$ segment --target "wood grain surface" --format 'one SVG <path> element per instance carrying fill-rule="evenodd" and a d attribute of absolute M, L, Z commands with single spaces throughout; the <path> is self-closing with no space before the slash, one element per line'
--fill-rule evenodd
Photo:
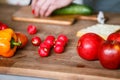
<path fill-rule="evenodd" d="M 48 78 L 62 80 L 120 80 L 120 70 L 110 70 L 103 68 L 99 62 L 100 61 L 87 61 L 79 57 L 76 50 L 76 47 L 78 39 L 76 36 L 76 32 L 81 29 L 95 24 L 98 23 L 93 21 L 88 21 L 80 20 L 76 23 L 75 24 L 68 27 L 67 27 L 64 25 L 45 24 L 37 23 L 13 21 L 11 18 L 14 13 L 22 7 L 16 6 L 4 5 L 0 4 L 0 21 L 1 21 L 8 25 L 17 32 L 21 32 L 27 35 L 29 41 L 26 47 L 17 51 L 15 55 L 11 58 L 4 58 L 0 57 L 0 73 L 3 74 L 7 74 L 25 76 L 39 77 Z M 54 53 L 53 49 L 51 50 L 50 55 L 50 56 L 43 58 L 39 56 L 37 51 L 38 49 L 38 47 L 34 47 L 31 43 L 31 39 L 33 36 L 37 36 L 41 37 L 42 41 L 49 35 L 52 35 L 56 37 L 60 34 L 64 34 L 68 36 L 69 40 L 68 44 L 65 49 L 65 52 L 61 54 L 58 54 Z M 109 21 L 107 21 L 107 24 L 115 24 L 120 25 L 120 14 L 114 14 L 106 13 L 109 18 Z M 33 35 L 29 35 L 27 32 L 27 27 L 29 24 L 36 25 L 38 30 L 37 34 Z"/>

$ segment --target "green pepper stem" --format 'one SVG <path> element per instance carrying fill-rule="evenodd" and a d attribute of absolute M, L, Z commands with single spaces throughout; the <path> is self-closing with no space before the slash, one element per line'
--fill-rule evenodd
<path fill-rule="evenodd" d="M 10 42 L 11 44 L 11 48 L 13 48 L 15 46 L 19 46 L 23 43 L 18 42 L 14 42 L 16 41 L 12 38 Z"/>
<path fill-rule="evenodd" d="M 12 45 L 16 46 L 20 46 L 22 44 L 19 42 L 12 42 Z"/>

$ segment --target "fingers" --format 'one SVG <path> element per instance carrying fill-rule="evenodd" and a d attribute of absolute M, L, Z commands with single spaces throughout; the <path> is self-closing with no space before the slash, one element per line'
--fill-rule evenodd
<path fill-rule="evenodd" d="M 40 15 L 41 9 L 41 8 L 46 1 L 47 0 L 39 0 L 37 1 L 34 11 L 35 9 L 35 16 L 42 16 Z"/>
<path fill-rule="evenodd" d="M 33 0 L 31 6 L 32 6 L 32 10 L 34 10 L 34 14 L 35 16 L 39 16 L 43 17 L 44 16 L 48 16 L 56 9 L 58 5 L 53 4 L 55 3 L 55 0 Z"/>
<path fill-rule="evenodd" d="M 45 16 L 45 14 L 49 8 L 50 6 L 51 1 L 49 0 L 47 0 L 41 7 L 40 12 L 40 16 L 43 16 L 41 17 Z"/>
<path fill-rule="evenodd" d="M 52 5 L 52 2 L 55 2 L 55 0 L 38 0 L 38 1 L 36 1 L 35 3 L 33 2 L 33 6 L 35 4 L 35 8 L 34 8 L 35 13 L 34 14 L 35 16 L 40 16 L 43 17 L 43 16 L 46 16 L 45 14 L 46 14 L 46 12 L 47 12 L 47 16 L 49 16 L 51 12 L 52 13 L 53 10 L 55 9 L 55 7 L 53 7 L 54 5 Z M 48 9 L 50 9 L 49 11 Z M 51 8 L 50 5 L 51 5 Z M 49 8 L 50 7 L 50 8 Z M 53 8 L 52 7 L 53 7 Z M 51 10 L 52 10 L 52 11 Z M 47 11 L 48 11 L 48 12 Z"/>
<path fill-rule="evenodd" d="M 46 16 L 46 17 L 52 14 L 53 11 L 57 9 L 56 5 L 50 5 L 46 12 L 44 16 Z"/>
<path fill-rule="evenodd" d="M 59 8 L 64 7 L 71 3 L 73 0 L 33 0 L 32 5 L 32 9 L 33 9 L 35 13 L 33 14 L 36 16 L 42 16 L 40 17 L 46 16 L 50 16 L 48 15 L 52 14 L 53 11 Z"/>
<path fill-rule="evenodd" d="M 32 8 L 32 10 L 34 10 L 37 2 L 39 0 L 32 0 L 31 6 Z"/>

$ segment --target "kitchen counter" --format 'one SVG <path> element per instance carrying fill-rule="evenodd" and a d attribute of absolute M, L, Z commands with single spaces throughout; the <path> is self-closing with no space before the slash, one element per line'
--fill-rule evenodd
<path fill-rule="evenodd" d="M 6 24 L 17 32 L 21 32 L 25 34 L 26 34 L 29 40 L 27 45 L 25 48 L 18 50 L 17 51 L 15 55 L 11 58 L 0 58 L 0 74 L 11 75 L 25 76 L 34 77 L 39 77 L 64 80 L 108 80 L 119 80 L 120 78 L 119 73 L 120 75 L 120 70 L 110 70 L 103 68 L 99 62 L 100 61 L 87 61 L 79 57 L 76 50 L 76 47 L 78 39 L 76 36 L 77 31 L 78 31 L 83 28 L 96 24 L 98 23 L 94 21 L 80 20 L 78 21 L 74 24 L 70 26 L 56 25 L 48 24 L 36 23 L 13 21 L 11 18 L 14 13 L 20 8 L 22 7 L 18 6 L 13 6 L 0 4 L 0 21 L 1 21 Z M 65 52 L 61 54 L 55 54 L 52 48 L 52 51 L 51 49 L 50 56 L 46 57 L 43 58 L 38 55 L 38 47 L 33 46 L 31 43 L 31 38 L 34 36 L 39 36 L 42 40 L 43 41 L 48 35 L 52 35 L 56 37 L 60 34 L 64 34 L 68 36 L 69 40 L 68 44 L 65 48 Z M 111 13 L 107 13 L 105 14 L 109 19 L 107 22 L 107 24 L 115 24 L 120 25 L 120 14 Z M 27 32 L 27 26 L 31 24 L 34 25 L 36 25 L 38 30 L 37 34 L 33 35 L 29 35 Z"/>

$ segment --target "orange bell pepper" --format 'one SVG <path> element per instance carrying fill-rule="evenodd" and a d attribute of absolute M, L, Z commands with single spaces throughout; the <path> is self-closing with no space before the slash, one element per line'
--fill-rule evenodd
<path fill-rule="evenodd" d="M 22 44 L 17 42 L 17 37 L 15 33 L 12 29 L 8 28 L 7 29 L 1 30 L 0 31 L 0 56 L 7 57 L 12 57 L 16 51 L 17 47 L 18 46 L 19 46 Z"/>

